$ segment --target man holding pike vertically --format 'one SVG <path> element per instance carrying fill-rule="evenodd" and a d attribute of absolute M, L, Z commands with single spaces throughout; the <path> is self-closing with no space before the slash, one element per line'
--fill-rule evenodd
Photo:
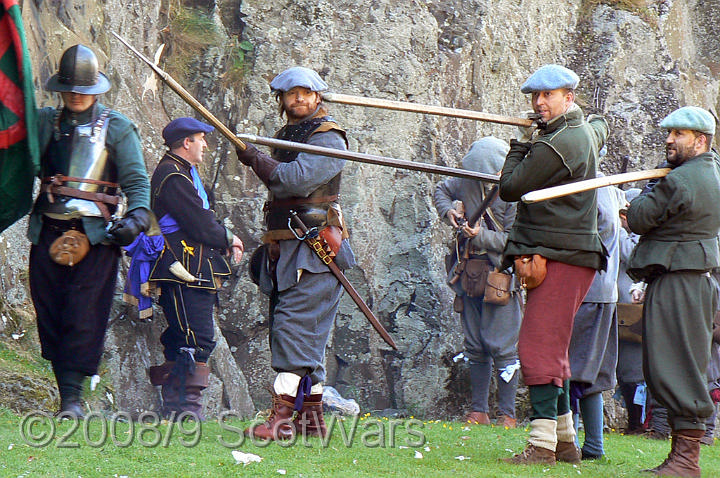
<path fill-rule="evenodd" d="M 247 150 L 237 150 L 238 159 L 253 170 L 271 192 L 264 208 L 267 231 L 263 237 L 264 246 L 256 252 L 251 260 L 253 278 L 263 291 L 270 296 L 270 339 L 272 368 L 278 373 L 273 386 L 273 411 L 266 423 L 245 430 L 246 435 L 268 440 L 289 439 L 295 432 L 324 437 L 327 432 L 322 413 L 322 383 L 325 378 L 324 353 L 342 293 L 342 286 L 314 251 L 296 237 L 287 225 L 291 210 L 295 211 L 308 228 L 318 227 L 321 239 L 340 269 L 351 267 L 356 261 L 347 241 L 348 235 L 338 201 L 341 172 L 346 160 L 278 149 L 272 151 L 272 158 L 247 143 Z M 328 115 L 320 93 L 329 87 L 314 70 L 294 66 L 273 78 L 270 86 L 279 104 L 280 114 L 286 114 L 287 124 L 275 135 L 279 139 L 344 150 L 348 148 L 345 133 Z"/>
<path fill-rule="evenodd" d="M 720 228 L 720 178 L 717 167 L 718 157 L 710 148 L 716 127 L 714 117 L 707 111 L 697 107 L 683 107 L 671 113 L 659 125 L 668 131 L 666 142 L 667 159 L 673 169 L 667 176 L 659 180 L 646 194 L 642 194 L 632 201 L 628 209 L 627 220 L 630 230 L 642 236 L 630 259 L 628 274 L 635 279 L 647 282 L 643 314 L 643 365 L 644 377 L 653 397 L 668 410 L 668 420 L 672 430 L 672 446 L 668 457 L 660 466 L 646 471 L 663 476 L 700 477 L 701 471 L 699 465 L 700 441 L 704 434 L 706 419 L 713 413 L 713 403 L 708 393 L 706 372 L 710 354 L 713 317 L 717 308 L 716 283 L 710 272 L 720 266 L 718 235 Z"/>
<path fill-rule="evenodd" d="M 515 262 L 517 274 L 522 262 L 534 264 L 543 269 L 542 263 L 546 260 L 546 277 L 528 292 L 526 307 L 520 330 L 518 349 L 524 381 L 528 385 L 532 409 L 529 443 L 523 452 L 505 460 L 514 464 L 554 464 L 558 461 L 578 463 L 581 457 L 575 442 L 575 433 L 569 401 L 569 379 L 571 375 L 568 353 L 574 317 L 593 280 L 596 271 L 606 267 L 605 251 L 598 234 L 596 194 L 595 190 L 531 204 L 519 202 L 516 219 L 510 232 L 504 252 L 504 268 Z M 503 201 L 520 201 L 522 195 L 530 191 L 587 179 L 595 177 L 598 154 L 608 135 L 608 124 L 600 117 L 584 119 L 583 113 L 574 102 L 579 77 L 563 66 L 550 64 L 540 68 L 521 86 L 522 93 L 532 93 L 533 111 L 541 115 L 539 132 L 525 131 L 520 141 L 513 140 L 501 174 L 499 193 Z"/>

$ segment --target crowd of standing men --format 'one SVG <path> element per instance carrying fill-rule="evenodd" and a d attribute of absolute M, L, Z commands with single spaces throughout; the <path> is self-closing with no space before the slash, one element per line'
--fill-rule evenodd
<path fill-rule="evenodd" d="M 667 460 L 649 472 L 671 476 L 699 476 L 699 446 L 715 408 L 707 383 L 718 379 L 709 368 L 713 320 L 718 307 L 718 284 L 711 274 L 719 268 L 720 186 L 717 155 L 711 148 L 716 120 L 704 109 L 684 106 L 668 115 L 659 126 L 669 131 L 666 142 L 668 173 L 631 199 L 618 188 L 591 190 L 531 204 L 519 201 L 526 192 L 595 178 L 610 130 L 602 116 L 585 116 L 574 100 L 578 75 L 561 65 L 544 65 L 529 77 L 520 91 L 529 94 L 537 121 L 508 143 L 492 136 L 476 141 L 462 161 L 464 169 L 500 175 L 499 186 L 491 189 L 476 181 L 454 178 L 439 183 L 434 197 L 439 216 L 457 230 L 457 244 L 448 266 L 448 281 L 457 294 L 455 308 L 461 315 L 472 388 L 471 423 L 490 424 L 488 396 L 494 370 L 498 391 L 499 425 L 515 427 L 515 399 L 520 373 L 530 392 L 530 432 L 526 449 L 505 461 L 515 464 L 574 462 L 603 457 L 603 391 L 615 388 L 616 372 L 629 413 L 629 431 L 641 429 L 645 408 L 635 405 L 645 382 L 658 410 L 666 410 L 673 441 Z M 85 377 L 97 373 L 122 246 L 132 258 L 126 291 L 142 309 L 151 307 L 147 284 L 156 283 L 168 326 L 161 338 L 165 362 L 149 369 L 151 384 L 161 386 L 164 415 L 173 418 L 186 413 L 202 419 L 201 395 L 208 382 L 208 360 L 214 348 L 213 315 L 219 281 L 230 272 L 227 256 L 239 263 L 244 247 L 236 235 L 216 220 L 197 170 L 213 127 L 192 118 L 176 118 L 162 131 L 167 150 L 149 182 L 137 129 L 125 116 L 99 103 L 96 97 L 111 88 L 91 49 L 79 44 L 63 52 L 58 71 L 44 86 L 62 95 L 63 107 L 40 109 L 41 189 L 30 217 L 30 284 L 44 358 L 52 363 L 61 397 L 60 413 L 72 417 L 84 416 L 81 394 Z M 322 405 L 325 349 L 343 289 L 317 254 L 287 226 L 292 213 L 316 234 L 325 254 L 343 270 L 355 264 L 338 198 L 343 160 L 275 148 L 269 156 L 248 144 L 236 154 L 268 188 L 263 246 L 254 253 L 250 268 L 255 282 L 269 297 L 271 366 L 277 374 L 272 389 L 273 410 L 266 422 L 245 431 L 246 435 L 266 439 L 287 439 L 298 433 L 326 436 Z M 314 70 L 295 66 L 277 75 L 269 85 L 287 122 L 276 138 L 342 150 L 347 148 L 346 132 L 329 116 L 321 95 L 329 87 Z M 641 344 L 619 341 L 616 302 L 628 302 L 627 276 L 645 284 L 642 318 Z M 582 449 L 577 443 L 579 416 L 586 430 Z M 466 221 L 480 211 L 477 222 Z M 119 191 L 128 199 L 123 207 Z"/>
<path fill-rule="evenodd" d="M 720 288 L 713 276 L 720 266 L 718 243 L 720 212 L 712 206 L 720 193 L 719 157 L 710 147 L 716 126 L 714 116 L 699 107 L 684 107 L 670 113 L 659 126 L 666 130 L 667 176 L 650 182 L 643 191 L 607 187 L 528 204 L 519 200 L 524 193 L 595 177 L 609 132 L 607 122 L 594 114 L 586 118 L 574 101 L 579 77 L 560 65 L 544 65 L 527 80 L 520 91 L 531 94 L 533 112 L 541 116 L 537 128 L 521 128 L 517 139 L 512 139 L 500 173 L 499 197 L 474 225 L 463 222 L 479 209 L 479 201 L 493 193 L 491 189 L 453 179 L 438 184 L 434 197 L 439 215 L 457 230 L 456 253 L 451 255 L 449 283 L 458 295 L 472 390 L 472 412 L 466 417 L 469 423 L 489 424 L 487 396 L 491 366 L 478 367 L 478 357 L 494 357 L 496 371 L 503 371 L 499 358 L 513 355 L 513 348 L 501 350 L 495 345 L 519 334 L 518 350 L 523 380 L 528 387 L 531 406 L 528 445 L 521 453 L 503 460 L 515 464 L 554 464 L 558 461 L 574 463 L 603 457 L 603 391 L 615 389 L 617 380 L 629 414 L 628 434 L 645 431 L 645 421 L 656 424 L 647 435 L 662 436 L 658 429 L 668 428 L 673 439 L 667 460 L 647 472 L 663 476 L 700 476 L 700 443 L 712 444 L 717 400 L 717 344 L 711 341 Z M 485 261 L 499 272 L 514 266 L 516 294 L 526 294 L 522 321 L 506 320 L 504 329 L 496 324 L 497 309 L 483 295 L 457 285 L 473 283 L 453 278 L 468 276 L 470 261 Z M 511 222 L 499 225 L 493 208 L 505 206 L 517 202 Z M 508 412 L 498 379 L 499 424 L 508 426 Z M 577 430 L 581 418 L 585 432 L 584 444 L 578 448 Z M 617 303 L 622 303 L 621 314 L 623 336 L 619 338 Z M 462 166 L 479 148 L 485 139 L 474 143 Z M 500 246 L 491 239 L 501 233 L 505 234 Z M 493 156 L 486 146 L 485 161 Z"/>

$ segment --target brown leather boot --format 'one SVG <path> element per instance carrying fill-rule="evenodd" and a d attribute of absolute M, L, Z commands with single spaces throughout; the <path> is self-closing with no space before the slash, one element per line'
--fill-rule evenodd
<path fill-rule="evenodd" d="M 200 421 L 204 421 L 204 416 L 202 412 L 202 391 L 209 385 L 209 368 L 206 363 L 200 362 L 195 363 L 195 372 L 191 375 L 187 375 L 185 382 L 185 396 L 179 405 L 180 411 L 192 414 Z"/>
<path fill-rule="evenodd" d="M 256 438 L 262 440 L 287 440 L 293 437 L 295 430 L 293 419 L 295 397 L 288 395 L 278 395 L 273 392 L 273 408 L 267 421 L 257 426 L 252 426 L 244 430 L 244 435 L 251 438 Z"/>
<path fill-rule="evenodd" d="M 161 365 L 149 367 L 148 372 L 151 384 L 155 386 L 161 386 L 161 395 L 162 399 L 161 416 L 168 418 L 174 412 L 176 416 L 181 412 L 180 408 L 179 397 L 180 393 L 179 382 L 176 377 L 171 376 L 171 372 L 175 365 L 175 361 L 167 361 Z"/>
<path fill-rule="evenodd" d="M 564 442 L 558 441 L 556 446 L 555 457 L 556 461 L 571 463 L 576 464 L 581 463 L 582 455 L 580 450 L 574 442 Z"/>
<path fill-rule="evenodd" d="M 496 421 L 496 426 L 505 428 L 512 429 L 516 428 L 517 424 L 517 423 L 516 419 L 511 417 L 507 415 L 503 415 Z"/>
<path fill-rule="evenodd" d="M 472 411 L 465 417 L 464 421 L 470 424 L 475 425 L 490 425 L 491 423 L 488 414 L 484 412 Z"/>
<path fill-rule="evenodd" d="M 555 465 L 556 461 L 555 454 L 552 450 L 528 444 L 524 451 L 509 458 L 502 458 L 501 461 L 512 464 L 540 464 Z"/>
<path fill-rule="evenodd" d="M 667 458 L 662 464 L 655 468 L 643 471 L 651 473 L 660 476 L 687 477 L 701 477 L 701 470 L 699 465 L 700 445 L 700 441 L 704 434 L 704 430 L 690 429 L 685 429 L 672 432 L 672 448 Z"/>
<path fill-rule="evenodd" d="M 300 412 L 293 422 L 297 433 L 303 436 L 312 436 L 324 438 L 327 434 L 327 428 L 324 420 L 322 398 L 322 393 L 311 395 L 304 401 L 303 406 Z"/>

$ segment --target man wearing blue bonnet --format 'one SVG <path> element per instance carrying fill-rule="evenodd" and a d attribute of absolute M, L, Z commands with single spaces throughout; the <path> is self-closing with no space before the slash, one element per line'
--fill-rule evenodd
<path fill-rule="evenodd" d="M 545 258 L 547 271 L 544 279 L 538 286 L 528 290 L 527 301 L 518 341 L 518 352 L 524 381 L 529 388 L 532 411 L 528 444 L 524 451 L 504 461 L 515 464 L 554 464 L 558 461 L 578 463 L 582 457 L 575 443 L 576 434 L 569 402 L 571 369 L 568 356 L 574 318 L 598 270 L 606 269 L 606 252 L 598 234 L 597 221 L 597 193 L 592 190 L 573 195 L 530 204 L 518 202 L 516 218 L 505 245 L 502 268 L 530 260 L 539 263 Z M 530 191 L 594 178 L 600 152 L 608 135 L 608 126 L 603 118 L 591 115 L 586 122 L 582 111 L 575 103 L 575 90 L 579 81 L 577 74 L 562 66 L 553 64 L 540 67 L 521 87 L 522 93 L 530 93 L 533 112 L 539 116 L 537 127 L 521 128 L 519 140 L 512 140 L 501 174 L 499 191 L 501 199 L 508 202 L 520 201 L 522 195 Z"/>
<path fill-rule="evenodd" d="M 344 269 L 354 265 L 355 259 L 347 240 L 349 235 L 338 203 L 341 173 L 346 161 L 313 154 L 274 149 L 270 157 L 247 143 L 247 149 L 237 151 L 238 159 L 252 169 L 270 191 L 264 210 L 267 230 L 262 239 L 264 245 L 255 252 L 250 262 L 253 279 L 270 298 L 270 328 L 271 366 L 277 373 L 273 386 L 273 412 L 265 423 L 245 430 L 246 435 L 268 440 L 289 439 L 296 433 L 325 437 L 327 432 L 322 413 L 322 383 L 325 379 L 324 358 L 325 349 L 343 290 L 341 284 L 312 250 L 294 236 L 288 225 L 291 210 L 295 211 L 308 228 L 316 227 L 339 268 Z M 302 67 L 293 67 L 282 72 L 273 79 L 270 86 L 275 95 L 281 116 L 285 115 L 288 123 L 274 135 L 279 139 L 323 147 L 347 150 L 346 134 L 328 114 L 321 95 L 329 87 L 314 70 Z"/>
<path fill-rule="evenodd" d="M 661 476 L 699 477 L 701 472 L 699 465 L 700 443 L 705 431 L 705 421 L 713 413 L 713 403 L 708 393 L 706 372 L 710 355 L 712 324 L 718 301 L 715 282 L 710 272 L 720 266 L 720 248 L 718 242 L 720 227 L 720 178 L 717 167 L 718 157 L 711 147 L 716 124 L 713 116 L 702 108 L 687 106 L 674 111 L 659 124 L 668 131 L 666 142 L 666 155 L 671 171 L 630 203 L 627 214 L 628 227 L 641 237 L 630 259 L 628 274 L 634 279 L 647 282 L 643 314 L 643 370 L 646 383 L 654 399 L 668 410 L 668 421 L 672 431 L 671 452 L 662 464 L 648 471 Z"/>
<path fill-rule="evenodd" d="M 151 179 L 151 207 L 157 218 L 162 233 L 161 250 L 150 271 L 149 280 L 160 284 L 159 302 L 167 320 L 167 327 L 160 337 L 165 363 L 149 368 L 150 383 L 161 386 L 162 414 L 168 418 L 183 419 L 182 413 L 191 414 L 197 419 L 203 419 L 201 398 L 202 392 L 208 385 L 209 373 L 208 360 L 216 344 L 214 340 L 213 307 L 217 302 L 218 280 L 231 272 L 224 256 L 229 255 L 238 263 L 242 257 L 243 243 L 217 220 L 197 170 L 202 161 L 207 144 L 205 135 L 215 130 L 212 126 L 190 117 L 182 117 L 172 121 L 164 128 L 162 135 L 168 150 L 161 159 Z"/>

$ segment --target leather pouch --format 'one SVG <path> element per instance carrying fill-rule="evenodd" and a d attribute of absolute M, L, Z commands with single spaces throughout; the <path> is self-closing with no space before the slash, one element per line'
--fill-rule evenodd
<path fill-rule="evenodd" d="M 460 278 L 462 288 L 468 297 L 483 297 L 487 282 L 487 278 L 491 268 L 491 264 L 488 260 L 484 259 L 469 258 L 465 262 Z"/>
<path fill-rule="evenodd" d="M 520 280 L 521 286 L 527 290 L 530 290 L 539 286 L 545 278 L 547 273 L 547 269 L 546 265 L 547 259 L 537 253 L 532 255 L 528 255 L 516 256 L 514 262 L 515 272 Z"/>
<path fill-rule="evenodd" d="M 89 251 L 90 246 L 88 238 L 84 233 L 72 229 L 66 231 L 51 244 L 49 250 L 50 256 L 55 263 L 65 266 L 73 266 L 77 264 L 86 256 Z"/>
<path fill-rule="evenodd" d="M 484 302 L 503 306 L 508 304 L 512 295 L 511 287 L 512 285 L 512 275 L 501 272 L 496 269 L 489 272 L 486 283 L 484 294 Z"/>
<path fill-rule="evenodd" d="M 617 303 L 618 332 L 618 339 L 624 341 L 629 342 L 642 343 L 642 324 L 643 304 L 637 303 Z"/>

